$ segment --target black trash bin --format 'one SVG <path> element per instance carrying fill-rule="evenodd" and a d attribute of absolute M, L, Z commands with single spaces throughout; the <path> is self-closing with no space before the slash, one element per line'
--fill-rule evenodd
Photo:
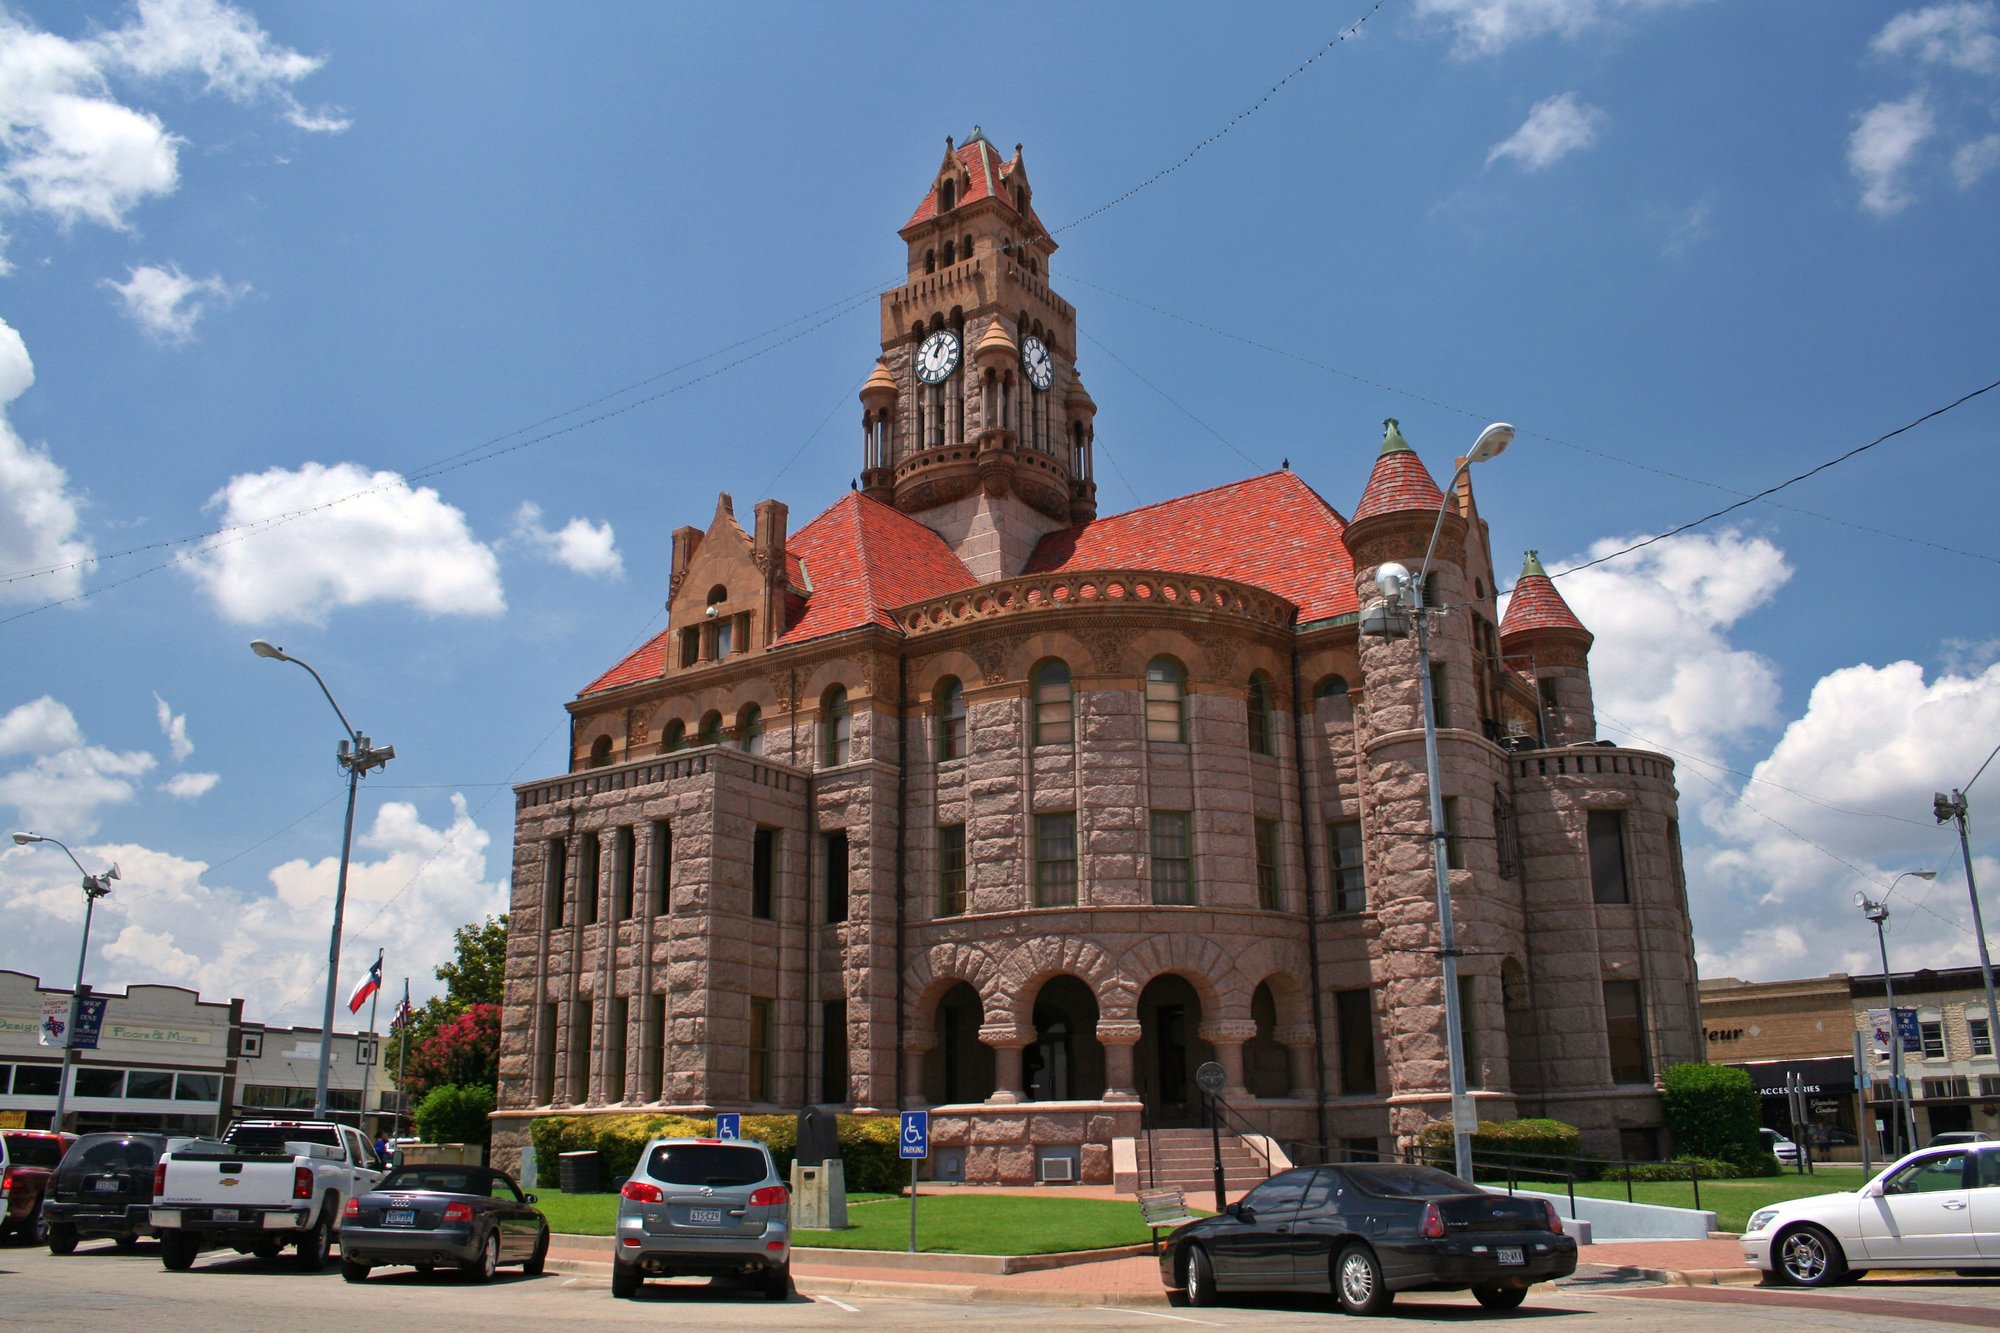
<path fill-rule="evenodd" d="M 560 1153 L 559 1158 L 559 1183 L 561 1191 L 566 1194 L 575 1194 L 597 1192 L 600 1188 L 600 1158 L 595 1150 Z"/>

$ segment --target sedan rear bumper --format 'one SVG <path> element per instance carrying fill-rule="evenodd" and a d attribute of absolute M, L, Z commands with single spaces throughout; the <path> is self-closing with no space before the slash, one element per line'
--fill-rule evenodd
<path fill-rule="evenodd" d="M 1384 1247 L 1385 1282 L 1393 1291 L 1428 1288 L 1459 1289 L 1490 1285 L 1524 1286 L 1568 1276 L 1577 1270 L 1577 1246 L 1574 1237 L 1538 1233 L 1426 1242 L 1413 1245 Z M 1499 1251 L 1503 1248 L 1520 1248 L 1524 1262 L 1502 1264 Z"/>
<path fill-rule="evenodd" d="M 338 1235 L 342 1260 L 372 1265 L 461 1264 L 473 1262 L 479 1252 L 476 1234 L 466 1229 L 438 1230 L 371 1227 L 348 1223 Z"/>

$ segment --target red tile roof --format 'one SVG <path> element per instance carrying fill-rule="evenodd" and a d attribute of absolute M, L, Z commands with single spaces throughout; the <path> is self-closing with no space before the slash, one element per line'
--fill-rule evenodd
<path fill-rule="evenodd" d="M 580 697 L 647 679 L 656 679 L 664 674 L 669 641 L 672 633 L 672 628 L 664 630 L 579 691 Z"/>
<path fill-rule="evenodd" d="M 1561 630 L 1592 637 L 1571 610 L 1546 573 L 1535 552 L 1531 551 L 1512 592 L 1500 629 L 1503 639 L 1532 631 Z"/>
<path fill-rule="evenodd" d="M 1443 502 L 1443 494 L 1414 451 L 1403 447 L 1385 450 L 1378 456 L 1365 489 L 1350 522 L 1357 522 L 1385 513 L 1424 509 L 1435 514 Z"/>
<path fill-rule="evenodd" d="M 1346 521 L 1296 474 L 1285 469 L 1050 533 L 1039 541 L 1025 572 L 1126 568 L 1215 575 L 1264 588 L 1296 604 L 1303 623 L 1358 610 L 1352 563 L 1343 539 Z"/>
<path fill-rule="evenodd" d="M 1022 163 L 1019 150 L 1010 162 L 1001 165 L 990 142 L 976 133 L 974 138 L 954 151 L 954 155 L 967 170 L 970 178 L 964 193 L 957 202 L 960 206 L 988 198 L 997 198 L 1012 206 L 1012 195 L 1001 188 Z M 902 229 L 931 220 L 938 215 L 935 182 Z M 1038 236 L 1047 238 L 1047 230 L 1029 204 L 1024 213 L 1023 222 Z"/>
<path fill-rule="evenodd" d="M 792 645 L 871 623 L 894 628 L 891 608 L 973 586 L 976 580 L 938 534 L 885 503 L 851 491 L 789 539 L 788 552 L 801 561 L 812 590 L 804 605 L 804 616 L 776 641 L 780 645 Z"/>

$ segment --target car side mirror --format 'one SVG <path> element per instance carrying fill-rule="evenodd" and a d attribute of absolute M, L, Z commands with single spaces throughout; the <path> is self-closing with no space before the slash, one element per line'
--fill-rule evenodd
<path fill-rule="evenodd" d="M 1888 1187 L 1880 1181 L 1868 1183 L 1862 1191 L 1863 1197 L 1879 1198 L 1890 1192 Z"/>
<path fill-rule="evenodd" d="M 1227 1205 L 1225 1212 L 1229 1215 L 1246 1224 L 1254 1222 L 1256 1215 L 1255 1209 L 1240 1202 Z"/>

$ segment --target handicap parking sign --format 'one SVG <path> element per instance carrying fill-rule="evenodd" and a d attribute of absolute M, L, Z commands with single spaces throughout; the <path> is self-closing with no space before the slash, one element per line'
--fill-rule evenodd
<path fill-rule="evenodd" d="M 741 1120 L 741 1113 L 719 1113 L 716 1117 L 716 1138 L 726 1140 L 740 1140 Z"/>
<path fill-rule="evenodd" d="M 899 1155 L 905 1159 L 924 1159 L 929 1157 L 929 1115 L 927 1111 L 906 1111 L 901 1113 L 899 1144 Z"/>

